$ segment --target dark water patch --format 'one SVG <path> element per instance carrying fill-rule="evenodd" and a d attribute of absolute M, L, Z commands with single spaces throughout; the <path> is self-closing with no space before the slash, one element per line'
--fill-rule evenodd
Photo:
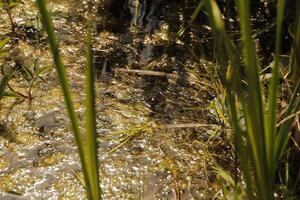
<path fill-rule="evenodd" d="M 135 27 L 145 32 L 152 32 L 159 27 L 162 18 L 163 8 L 163 0 L 142 0 L 138 1 L 134 0 L 112 0 L 110 1 L 106 1 L 104 6 L 98 9 L 98 12 L 102 12 L 103 8 L 108 11 L 107 14 L 108 14 L 107 18 L 112 20 L 108 21 L 109 26 L 104 26 L 110 29 L 112 32 L 117 33 L 124 32 L 130 26 Z"/>
<path fill-rule="evenodd" d="M 112 76 L 114 71 L 113 68 L 123 67 L 127 65 L 127 54 L 120 49 L 117 49 L 112 52 L 107 54 L 103 54 L 103 52 L 99 51 L 95 51 L 94 54 L 94 59 L 96 71 L 96 76 L 99 80 L 106 77 L 103 76 Z"/>
<path fill-rule="evenodd" d="M 142 49 L 139 54 L 139 62 L 141 65 L 145 65 L 145 64 L 149 63 L 162 55 L 164 51 L 164 47 L 162 45 L 158 45 L 146 44 Z"/>
<path fill-rule="evenodd" d="M 142 77 L 144 83 L 142 88 L 144 92 L 144 100 L 150 105 L 154 115 L 156 114 L 154 113 L 163 113 L 166 105 L 166 98 L 165 93 L 168 87 L 168 79 L 165 77 L 158 77 L 144 76 L 146 77 Z"/>

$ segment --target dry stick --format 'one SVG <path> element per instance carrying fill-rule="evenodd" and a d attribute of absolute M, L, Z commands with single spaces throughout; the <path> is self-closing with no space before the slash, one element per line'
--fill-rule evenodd
<path fill-rule="evenodd" d="M 123 69 L 117 68 L 119 69 L 114 69 L 114 71 L 118 73 L 118 72 L 122 72 L 126 73 L 142 75 L 155 76 L 160 76 L 172 78 L 178 78 L 178 74 L 174 74 L 162 72 L 157 71 L 145 70 L 135 70 L 127 69 Z"/>
<path fill-rule="evenodd" d="M 156 126 L 159 128 L 194 128 L 209 127 L 216 128 L 217 126 L 218 125 L 209 124 L 193 123 L 185 123 L 183 124 L 167 124 Z"/>
<path fill-rule="evenodd" d="M 118 68 L 113 70 L 116 73 L 125 73 L 141 75 L 145 76 L 149 76 L 166 77 L 172 79 L 176 79 L 180 78 L 180 75 L 175 73 L 169 73 L 157 71 L 147 70 L 136 70 L 128 69 Z M 194 75 L 189 75 L 188 78 L 188 82 L 193 83 L 197 82 L 204 85 L 206 84 L 202 81 L 194 77 L 192 76 Z"/>

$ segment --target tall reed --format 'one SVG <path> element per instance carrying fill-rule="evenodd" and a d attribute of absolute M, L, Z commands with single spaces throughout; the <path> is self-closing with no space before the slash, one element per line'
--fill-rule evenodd
<path fill-rule="evenodd" d="M 44 0 L 36 0 L 41 16 L 43 26 L 46 31 L 48 36 L 48 40 L 53 57 L 59 81 L 62 89 L 65 102 L 69 116 L 71 122 L 75 140 L 77 145 L 83 172 L 87 197 L 87 199 L 92 200 L 97 200 L 101 199 L 99 182 L 98 167 L 97 147 L 96 134 L 96 130 L 95 99 L 93 79 L 93 66 L 92 57 L 91 38 L 91 34 L 88 30 L 87 43 L 87 52 L 86 57 L 87 61 L 86 68 L 86 138 L 86 143 L 85 147 L 84 144 L 80 129 L 80 125 L 73 104 L 70 89 L 64 64 L 60 55 L 59 47 L 59 43 L 56 36 L 54 32 L 54 28 L 51 17 L 48 12 Z"/>
<path fill-rule="evenodd" d="M 269 90 L 267 96 L 263 90 L 259 74 L 261 70 L 261 64 L 258 57 L 253 40 L 250 19 L 250 13 L 249 0 L 237 0 L 236 4 L 239 16 L 242 47 L 242 55 L 230 39 L 228 34 L 225 28 L 221 13 L 215 0 L 205 0 L 205 4 L 212 29 L 216 47 L 218 51 L 218 59 L 220 66 L 220 76 L 226 89 L 226 93 L 231 122 L 235 133 L 234 135 L 235 145 L 246 184 L 247 199 L 271 200 L 274 199 L 276 170 L 278 169 L 279 161 L 283 154 L 290 136 L 291 127 L 294 119 L 293 113 L 296 113 L 300 105 L 300 99 L 296 96 L 299 91 L 299 84 L 300 80 L 296 83 L 293 94 L 289 100 L 289 104 L 285 114 L 286 119 L 283 123 L 279 123 L 277 104 L 278 98 L 279 76 L 279 61 L 281 41 L 281 32 L 284 9 L 284 0 L 277 0 L 276 38 L 275 43 L 275 54 L 274 58 L 275 62 L 272 72 L 271 82 L 268 86 Z M 239 77 L 240 76 L 238 72 L 241 66 L 240 61 L 240 55 L 242 58 L 241 62 L 245 65 L 246 81 L 246 86 L 242 88 L 242 82 Z M 297 23 L 295 29 L 296 36 L 300 28 L 300 25 Z M 300 47 L 295 36 L 295 50 Z M 245 120 L 245 128 L 240 119 L 240 114 Z M 290 67 L 293 67 L 291 62 Z M 297 22 L 300 15 L 298 15 Z"/>

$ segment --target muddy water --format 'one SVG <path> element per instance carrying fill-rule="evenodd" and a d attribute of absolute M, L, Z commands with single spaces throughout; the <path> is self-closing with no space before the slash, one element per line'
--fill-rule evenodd
<path fill-rule="evenodd" d="M 180 38 L 176 37 L 177 32 L 184 27 L 195 5 L 192 1 L 186 1 L 170 3 L 155 1 L 159 6 L 147 5 L 147 9 L 140 6 L 138 14 L 133 14 L 129 8 L 120 8 L 108 1 L 49 1 L 56 29 L 61 45 L 61 49 L 72 89 L 76 112 L 83 123 L 84 119 L 84 37 L 87 20 L 92 19 L 94 30 L 94 46 L 96 69 L 97 119 L 101 184 L 104 199 L 212 199 L 218 191 L 213 174 L 208 172 L 215 162 L 208 147 L 214 145 L 211 139 L 214 128 L 207 110 L 211 96 L 207 91 L 211 89 L 212 85 L 207 85 L 204 78 L 200 80 L 193 72 L 205 71 L 204 65 L 211 64 L 198 57 L 199 50 L 193 48 L 201 43 L 199 37 L 200 27 L 192 27 Z M 33 99 L 7 97 L 0 100 L 0 192 L 26 199 L 85 199 L 79 160 L 56 74 L 54 68 L 41 79 L 35 79 L 30 93 Z M 11 37 L 11 43 L 5 47 L 9 52 L 7 56 L 1 60 L 1 64 L 11 67 L 14 71 L 14 78 L 9 82 L 12 89 L 28 96 L 30 83 L 23 78 L 20 66 L 32 68 L 37 58 L 40 66 L 53 65 L 46 41 L 45 35 L 42 31 L 34 1 L 25 0 L 24 4 L 13 9 L 12 14 L 17 30 L 15 34 L 11 34 L 11 28 L 7 14 L 1 9 L 0 14 L 1 39 Z M 119 10 L 117 14 L 112 8 Z M 158 9 L 157 13 L 152 9 Z"/>

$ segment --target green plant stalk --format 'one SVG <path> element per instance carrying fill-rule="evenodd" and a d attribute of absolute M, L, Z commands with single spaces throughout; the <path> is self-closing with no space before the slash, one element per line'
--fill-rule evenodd
<path fill-rule="evenodd" d="M 59 45 L 57 39 L 55 35 L 51 17 L 48 12 L 45 4 L 44 0 L 36 0 L 41 16 L 42 23 L 47 33 L 50 47 L 58 76 L 63 93 L 65 102 L 71 123 L 76 143 L 78 147 L 78 150 L 82 167 L 83 174 L 85 179 L 85 185 L 87 193 L 87 198 L 92 200 L 92 193 L 88 173 L 84 156 L 84 151 L 83 144 L 81 138 L 81 133 L 79 124 L 78 120 L 73 104 L 65 69 L 59 51 Z"/>
<path fill-rule="evenodd" d="M 274 148 L 275 146 L 276 133 L 277 105 L 278 90 L 279 78 L 279 58 L 281 50 L 280 51 L 281 45 L 281 39 L 282 23 L 284 8 L 285 0 L 278 0 L 277 5 L 276 33 L 275 50 L 275 62 L 274 67 L 272 71 L 272 77 L 268 95 L 269 99 L 268 104 L 268 108 L 266 130 L 266 146 L 268 162 L 270 177 L 270 181 L 274 182 L 275 166 L 275 152 L 276 152 Z"/>
<path fill-rule="evenodd" d="M 203 5 L 204 7 L 204 2 L 206 1 L 202 1 L 199 3 L 198 4 L 196 8 L 192 14 L 191 18 L 189 22 L 191 25 L 193 23 L 198 15 L 202 9 Z"/>
<path fill-rule="evenodd" d="M 250 17 L 248 1 L 237 0 L 243 44 L 243 56 L 246 67 L 248 97 L 241 94 L 240 85 L 241 81 L 238 78 L 239 56 L 234 50 L 234 46 L 230 40 L 224 27 L 224 23 L 217 5 L 214 0 L 206 0 L 205 2 L 211 25 L 215 42 L 218 52 L 218 59 L 221 66 L 221 70 L 227 71 L 226 76 L 226 80 L 223 84 L 225 88 L 231 122 L 235 132 L 234 139 L 241 166 L 246 183 L 247 199 L 252 199 L 269 200 L 274 199 L 274 191 L 275 173 L 280 159 L 284 151 L 290 135 L 290 131 L 294 117 L 288 117 L 300 110 L 300 98 L 296 96 L 300 90 L 300 79 L 297 83 L 285 114 L 285 120 L 281 123 L 278 136 L 277 134 L 276 121 L 277 100 L 278 90 L 280 43 L 282 22 L 284 7 L 284 0 L 279 0 L 277 3 L 278 11 L 277 9 L 275 56 L 275 65 L 273 69 L 273 74 L 269 90 L 268 112 L 264 117 L 264 98 L 261 83 L 259 79 L 260 64 L 258 58 L 252 39 L 250 23 Z M 243 132 L 240 126 L 238 116 L 238 102 L 235 96 L 239 97 L 243 107 L 243 112 L 246 122 L 246 133 Z M 294 57 L 291 60 L 294 64 L 298 62 L 293 52 Z M 300 23 L 295 32 L 300 31 Z M 294 50 L 297 49 L 295 44 Z"/>
<path fill-rule="evenodd" d="M 284 119 L 296 112 L 300 109 L 300 99 L 298 93 L 299 95 L 300 89 L 300 81 L 299 77 L 300 71 L 300 20 L 300 13 L 298 12 L 300 8 L 300 1 L 297 1 L 295 11 L 296 9 L 296 15 L 294 32 L 295 32 L 293 36 L 294 41 L 293 42 L 291 57 L 289 67 L 290 68 L 289 75 L 290 77 L 295 79 L 295 77 L 297 77 L 295 81 L 296 81 L 293 93 L 289 101 L 288 107 L 285 113 Z M 279 131 L 278 136 L 275 143 L 276 149 L 275 161 L 279 162 L 278 161 L 282 156 L 284 152 L 290 136 L 289 132 L 290 132 L 293 122 L 294 117 L 293 117 L 283 123 L 280 127 Z"/>
<path fill-rule="evenodd" d="M 99 184 L 98 161 L 97 151 L 98 151 L 97 143 L 96 120 L 95 102 L 94 81 L 94 71 L 92 51 L 91 36 L 91 30 L 89 27 L 88 32 L 87 40 L 86 67 L 85 73 L 86 77 L 86 109 L 85 113 L 86 135 L 86 163 L 88 170 L 90 183 L 93 200 L 101 199 L 100 188 Z"/>
<path fill-rule="evenodd" d="M 246 67 L 247 83 L 247 89 L 249 93 L 248 97 L 244 99 L 242 104 L 245 115 L 247 131 L 252 152 L 254 163 L 254 169 L 257 185 L 258 192 L 257 194 L 259 199 L 264 200 L 269 200 L 273 199 L 273 182 L 269 182 L 269 171 L 267 163 L 266 148 L 266 140 L 264 120 L 264 108 L 263 104 L 261 84 L 259 78 L 259 63 L 257 54 L 252 39 L 250 23 L 249 4 L 248 0 L 238 0 L 237 3 L 240 19 L 241 35 L 243 46 L 243 56 Z M 251 107 L 248 103 L 252 103 Z"/>
<path fill-rule="evenodd" d="M 246 183 L 246 188 L 249 199 L 254 199 L 253 185 L 252 182 L 250 166 L 249 167 L 248 162 L 249 158 L 247 157 L 248 153 L 247 146 L 243 146 L 243 133 L 239 125 L 237 102 L 236 101 L 235 94 L 240 92 L 239 83 L 238 85 L 239 80 L 238 69 L 239 65 L 238 61 L 238 55 L 232 50 L 236 48 L 230 40 L 225 29 L 224 23 L 219 9 L 215 1 L 205 0 L 210 22 L 213 28 L 212 28 L 214 39 L 219 46 L 218 48 L 219 60 L 225 72 L 227 68 L 227 73 L 226 77 L 225 86 L 226 90 L 225 91 L 228 102 L 229 112 L 232 126 L 235 132 L 234 137 L 234 142 L 237 154 L 241 161 L 240 163 L 242 168 Z M 229 67 L 227 60 L 231 60 L 230 61 Z"/>
<path fill-rule="evenodd" d="M 226 84 L 225 83 L 224 77 L 226 76 L 226 72 L 228 65 L 228 58 L 226 50 L 225 50 L 223 37 L 224 33 L 223 28 L 224 30 L 224 23 L 222 19 L 221 17 L 220 19 L 221 14 L 215 1 L 207 0 L 205 2 L 206 6 L 206 10 L 207 10 L 209 15 L 209 19 L 213 32 L 213 36 L 214 38 L 217 51 L 217 57 L 220 64 L 219 76 L 222 84 Z"/>
<path fill-rule="evenodd" d="M 196 8 L 193 12 L 191 18 L 188 23 L 188 25 L 180 29 L 177 33 L 176 39 L 177 38 L 181 37 L 188 27 L 189 26 L 193 25 L 191 24 L 193 23 L 200 12 L 201 11 L 205 1 L 201 1 L 200 4 L 199 2 Z"/>
<path fill-rule="evenodd" d="M 234 139 L 235 146 L 238 156 L 241 160 L 240 164 L 243 171 L 244 177 L 245 177 L 246 187 L 247 194 L 249 199 L 254 199 L 253 191 L 254 191 L 253 186 L 250 167 L 248 164 L 248 160 L 251 160 L 248 158 L 247 160 L 247 143 L 245 147 L 243 144 L 243 139 L 242 137 L 243 133 L 239 126 L 238 121 L 237 109 L 236 102 L 234 96 L 231 92 L 227 92 L 226 94 L 228 99 L 229 105 L 229 109 L 231 121 L 233 127 L 235 132 Z"/>

